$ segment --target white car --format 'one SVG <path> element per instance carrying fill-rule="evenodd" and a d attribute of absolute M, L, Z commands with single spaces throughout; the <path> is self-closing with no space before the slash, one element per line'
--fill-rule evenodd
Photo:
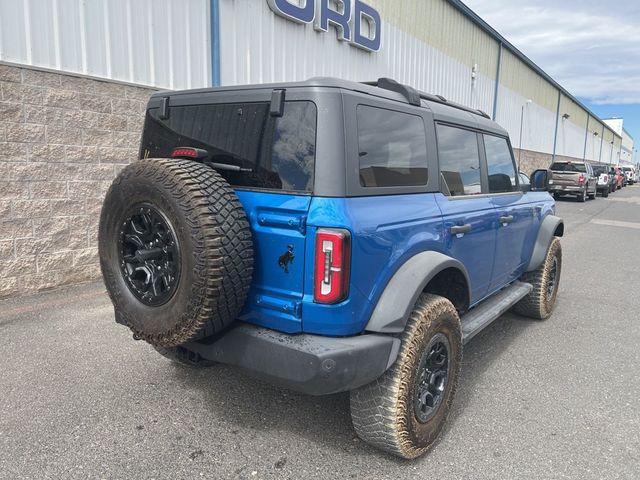
<path fill-rule="evenodd" d="M 629 185 L 634 184 L 637 180 L 637 173 L 635 167 L 631 166 L 623 166 L 622 169 Z"/>

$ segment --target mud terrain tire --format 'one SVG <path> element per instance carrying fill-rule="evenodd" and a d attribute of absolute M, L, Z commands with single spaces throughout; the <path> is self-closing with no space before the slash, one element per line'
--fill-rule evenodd
<path fill-rule="evenodd" d="M 168 348 L 217 333 L 234 321 L 245 303 L 253 272 L 253 249 L 250 228 L 244 211 L 234 191 L 216 171 L 195 161 L 168 159 L 144 159 L 125 167 L 111 185 L 104 202 L 99 225 L 99 248 L 101 267 L 107 290 L 114 305 L 116 321 L 129 327 L 135 336 L 155 346 Z"/>
<path fill-rule="evenodd" d="M 514 312 L 521 315 L 540 320 L 544 320 L 548 319 L 552 312 L 556 301 L 561 276 L 562 262 L 562 250 L 560 241 L 556 236 L 552 241 L 549 247 L 544 261 L 540 267 L 534 271 L 525 273 L 521 278 L 522 281 L 533 285 L 533 290 L 513 307 Z"/>
<path fill-rule="evenodd" d="M 392 367 L 375 381 L 351 392 L 350 401 L 352 422 L 359 437 L 366 442 L 380 449 L 406 459 L 415 458 L 425 453 L 435 442 L 445 423 L 455 395 L 462 359 L 462 337 L 459 317 L 452 303 L 443 297 L 424 293 L 418 301 L 401 336 L 402 344 L 396 361 Z M 426 379 L 440 376 L 432 370 L 422 373 L 432 357 L 432 350 L 438 341 L 447 346 L 447 365 L 441 372 L 448 371 L 444 384 L 437 382 L 440 397 L 429 409 L 422 400 L 425 382 L 432 384 Z"/>

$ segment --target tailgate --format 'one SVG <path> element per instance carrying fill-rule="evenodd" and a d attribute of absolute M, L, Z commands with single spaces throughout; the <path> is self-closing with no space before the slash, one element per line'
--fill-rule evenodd
<path fill-rule="evenodd" d="M 585 174 L 577 172 L 552 171 L 552 177 L 554 185 L 565 186 L 580 186 L 579 180 L 580 176 Z"/>

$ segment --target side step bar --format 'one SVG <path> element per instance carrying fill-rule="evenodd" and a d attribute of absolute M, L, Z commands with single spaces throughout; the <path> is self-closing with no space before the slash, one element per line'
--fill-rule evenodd
<path fill-rule="evenodd" d="M 463 316 L 461 320 L 463 339 L 464 344 L 468 343 L 472 338 L 498 318 L 524 297 L 531 292 L 533 288 L 532 284 L 516 281 L 505 289 L 493 295 Z"/>

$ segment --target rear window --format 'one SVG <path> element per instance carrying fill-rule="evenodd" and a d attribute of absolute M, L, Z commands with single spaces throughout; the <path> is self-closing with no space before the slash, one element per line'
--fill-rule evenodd
<path fill-rule="evenodd" d="M 599 175 L 607 173 L 608 171 L 607 167 L 600 167 L 597 166 L 593 167 L 594 174 Z"/>
<path fill-rule="evenodd" d="M 307 101 L 285 102 L 283 117 L 274 117 L 269 114 L 270 103 L 243 103 L 170 107 L 168 120 L 160 120 L 158 109 L 150 109 L 147 114 L 142 142 L 142 157 L 170 157 L 174 147 L 193 147 L 207 150 L 208 156 L 205 161 L 242 167 L 242 171 L 217 170 L 232 186 L 260 188 L 285 191 L 311 192 L 313 187 L 316 143 L 316 133 L 317 111 L 314 103 Z"/>
<path fill-rule="evenodd" d="M 359 166 L 360 184 L 364 187 L 417 186 L 426 184 L 428 180 L 427 153 L 426 134 L 422 117 L 373 107 L 358 105 L 357 111 Z"/>
<path fill-rule="evenodd" d="M 563 172 L 574 172 L 585 173 L 586 169 L 585 164 L 568 163 L 556 162 L 551 165 L 550 170 L 554 171 Z"/>

